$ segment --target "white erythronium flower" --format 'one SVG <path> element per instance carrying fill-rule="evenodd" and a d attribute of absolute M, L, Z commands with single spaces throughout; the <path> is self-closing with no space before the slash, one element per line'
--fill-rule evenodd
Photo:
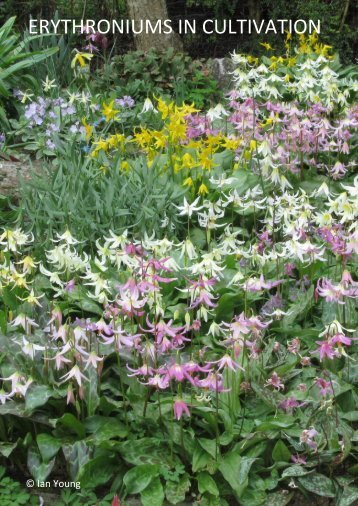
<path fill-rule="evenodd" d="M 151 100 L 148 98 L 146 98 L 144 102 L 142 110 L 140 114 L 141 114 L 152 111 L 152 112 L 156 113 L 158 112 Z"/>
<path fill-rule="evenodd" d="M 44 351 L 45 347 L 43 346 L 31 343 L 23 336 L 22 340 L 22 344 L 16 341 L 15 342 L 20 345 L 23 353 L 31 358 L 31 360 L 34 360 L 35 355 L 36 351 Z"/>
<path fill-rule="evenodd" d="M 14 229 L 16 230 L 5 229 L 3 233 L 1 234 L 0 239 L 0 244 L 4 246 L 4 251 L 11 251 L 15 252 L 18 251 L 18 247 L 25 245 L 33 241 L 33 235 L 22 232 L 20 228 Z"/>
<path fill-rule="evenodd" d="M 53 239 L 53 242 L 58 242 L 63 241 L 69 245 L 72 245 L 77 244 L 81 241 L 79 241 L 74 238 L 68 228 L 63 234 L 56 233 L 55 236 L 56 234 L 57 239 Z"/>
<path fill-rule="evenodd" d="M 174 206 L 180 211 L 179 215 L 183 216 L 186 215 L 190 218 L 194 212 L 200 211 L 204 207 L 202 206 L 197 206 L 198 203 L 201 197 L 197 197 L 192 204 L 189 204 L 185 197 L 184 198 L 183 206 Z"/>
<path fill-rule="evenodd" d="M 212 121 L 216 119 L 220 119 L 224 116 L 228 116 L 229 114 L 225 109 L 222 104 L 218 103 L 214 108 L 210 108 L 207 113 L 206 116 Z"/>
<path fill-rule="evenodd" d="M 47 92 L 54 88 L 56 88 L 56 85 L 54 84 L 56 81 L 55 79 L 51 80 L 50 81 L 48 76 L 47 75 L 45 81 L 42 81 L 43 88 L 45 92 Z"/>

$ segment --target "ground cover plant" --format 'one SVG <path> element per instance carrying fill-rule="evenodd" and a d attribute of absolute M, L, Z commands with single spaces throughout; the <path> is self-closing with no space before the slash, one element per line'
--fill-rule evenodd
<path fill-rule="evenodd" d="M 357 148 L 356 67 L 342 67 L 337 57 L 314 36 L 294 43 L 287 34 L 285 55 L 279 57 L 267 43 L 267 57 L 234 54 L 233 88 L 222 102 L 201 111 L 201 104 L 154 95 L 137 99 L 110 89 L 102 93 L 90 85 L 92 53 L 73 52 L 73 84 L 61 90 L 51 78 L 43 80 L 41 94 L 15 88 L 15 105 L 19 113 L 1 142 L 9 153 L 19 144 L 49 167 L 24 186 L 16 224 L 3 227 L 0 237 L 0 415 L 0 451 L 5 472 L 1 476 L 24 502 L 30 500 L 17 481 L 21 474 L 40 483 L 50 479 L 81 483 L 81 491 L 69 490 L 58 496 L 58 504 L 119 504 L 135 497 L 145 506 L 186 502 L 197 505 L 286 505 L 299 494 L 301 502 L 316 495 L 343 506 L 357 502 L 357 329 L 358 178 L 354 159 Z"/>

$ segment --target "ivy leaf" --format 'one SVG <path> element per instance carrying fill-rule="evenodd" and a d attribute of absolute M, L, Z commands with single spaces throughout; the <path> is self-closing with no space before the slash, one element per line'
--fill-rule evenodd
<path fill-rule="evenodd" d="M 151 482 L 153 478 L 158 476 L 159 472 L 159 466 L 150 464 L 142 464 L 144 465 L 139 465 L 129 470 L 124 476 L 123 481 L 126 487 L 127 494 L 137 494 L 143 491 Z"/>
<path fill-rule="evenodd" d="M 325 476 L 321 474 L 317 473 L 314 473 L 298 478 L 299 483 L 308 491 L 324 497 L 336 497 L 336 493 L 334 485 L 332 480 Z"/>

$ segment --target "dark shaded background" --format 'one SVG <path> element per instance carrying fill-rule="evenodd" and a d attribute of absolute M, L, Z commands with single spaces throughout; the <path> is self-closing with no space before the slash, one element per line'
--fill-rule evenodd
<path fill-rule="evenodd" d="M 244 18 L 257 19 L 321 19 L 321 41 L 331 45 L 340 53 L 342 61 L 346 63 L 355 61 L 358 53 L 357 38 L 358 12 L 358 3 L 352 0 L 167 0 L 168 15 L 174 22 L 183 17 L 200 20 L 207 18 L 228 19 Z M 16 15 L 18 25 L 21 29 L 27 26 L 30 15 L 48 19 L 54 17 L 56 10 L 60 17 L 102 19 L 122 18 L 127 16 L 126 0 L 3 0 L 0 4 L 0 21 L 4 22 L 8 17 Z M 264 40 L 272 43 L 277 47 L 282 45 L 282 37 L 277 35 L 263 35 L 260 39 L 254 35 L 215 35 L 211 36 L 198 34 L 183 36 L 184 49 L 193 57 L 221 57 L 236 49 L 257 54 L 264 50 L 258 43 Z M 115 52 L 122 53 L 135 48 L 131 36 L 118 36 L 115 43 Z"/>

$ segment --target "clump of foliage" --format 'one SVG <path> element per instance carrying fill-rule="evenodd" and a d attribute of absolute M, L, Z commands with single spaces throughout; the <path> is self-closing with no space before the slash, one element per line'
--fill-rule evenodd
<path fill-rule="evenodd" d="M 6 475 L 6 469 L 2 466 L 0 466 L 0 501 L 2 506 L 16 506 L 25 505 L 29 504 L 33 506 L 38 505 L 38 499 L 23 488 L 23 486 L 17 481 Z"/>
<path fill-rule="evenodd" d="M 143 100 L 147 97 L 163 95 L 174 97 L 177 103 L 181 103 L 185 100 L 189 102 L 194 102 L 196 106 L 203 107 L 221 100 L 221 92 L 216 81 L 212 77 L 205 61 L 201 59 L 193 60 L 190 56 L 174 52 L 173 47 L 161 52 L 150 49 L 146 52 L 137 51 L 115 56 L 96 71 L 95 89 L 100 90 L 109 86 L 117 88 L 120 95 L 130 95 L 137 100 Z"/>
<path fill-rule="evenodd" d="M 15 18 L 11 16 L 0 29 L 0 125 L 6 123 L 6 116 L 5 105 L 8 105 L 12 90 L 26 85 L 33 88 L 38 89 L 38 83 L 32 76 L 30 71 L 25 73 L 26 70 L 52 55 L 57 51 L 57 48 L 51 48 L 34 52 L 26 52 L 25 47 L 26 41 L 20 40 L 20 36 L 15 33 L 13 29 Z"/>

